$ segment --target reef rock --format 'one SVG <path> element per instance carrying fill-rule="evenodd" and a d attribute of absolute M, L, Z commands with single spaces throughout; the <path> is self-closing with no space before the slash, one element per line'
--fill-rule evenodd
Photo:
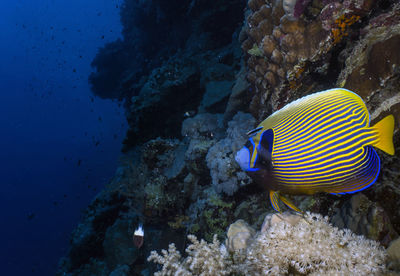
<path fill-rule="evenodd" d="M 242 30 L 241 40 L 247 72 L 247 79 L 255 91 L 250 107 L 252 114 L 259 120 L 263 119 L 270 113 L 280 108 L 289 102 L 312 92 L 329 88 L 333 85 L 332 75 L 337 74 L 338 57 L 337 53 L 347 42 L 355 38 L 357 34 L 355 25 L 366 17 L 376 5 L 375 1 L 366 0 L 352 1 L 311 1 L 303 0 L 265 1 L 249 0 L 245 26 Z"/>
<path fill-rule="evenodd" d="M 397 238 L 397 239 L 391 242 L 387 250 L 388 256 L 388 267 L 393 270 L 400 271 L 400 238 Z"/>
<path fill-rule="evenodd" d="M 121 220 L 117 220 L 112 226 L 107 229 L 104 240 L 103 245 L 106 260 L 111 269 L 115 269 L 119 265 L 129 265 L 135 262 L 139 255 L 138 247 L 137 249 L 133 243 L 132 237 L 129 233 L 129 222 Z"/>
<path fill-rule="evenodd" d="M 350 229 L 355 233 L 380 242 L 386 246 L 394 239 L 398 237 L 398 235 L 394 229 L 387 214 L 382 207 L 381 207 L 376 203 L 372 202 L 363 194 L 360 193 L 355 195 L 349 200 L 345 202 L 332 218 L 332 223 L 337 227 Z"/>
<path fill-rule="evenodd" d="M 361 39 L 352 48 L 345 61 L 345 66 L 338 78 L 336 84 L 357 92 L 365 101 L 370 112 L 371 126 L 389 114 L 395 115 L 395 134 L 393 139 L 396 153 L 394 157 L 381 154 L 381 175 L 372 190 L 368 190 L 366 194 L 371 199 L 378 202 L 382 206 L 392 222 L 395 230 L 400 233 L 400 189 L 398 183 L 400 167 L 400 135 L 399 131 L 400 125 L 400 55 L 398 49 L 400 42 L 400 4 L 395 4 L 386 12 L 378 15 L 370 20 L 368 25 L 361 30 Z"/>
<path fill-rule="evenodd" d="M 129 128 L 125 142 L 126 146 L 132 145 L 138 142 L 144 142 L 150 138 L 163 137 L 174 137 L 179 136 L 181 124 L 184 118 L 184 112 L 195 110 L 200 102 L 204 91 L 199 86 L 200 76 L 194 65 L 183 60 L 179 62 L 167 63 L 163 66 L 154 70 L 146 82 L 140 89 L 138 95 L 132 97 L 128 115 Z"/>
<path fill-rule="evenodd" d="M 281 222 L 283 222 L 287 223 L 292 226 L 295 226 L 302 218 L 302 216 L 298 214 L 287 212 L 283 212 L 285 213 L 273 214 L 269 214 L 265 216 L 264 221 L 261 227 L 261 232 L 266 232 L 271 227 Z"/>
<path fill-rule="evenodd" d="M 399 49 L 400 41 L 400 6 L 397 4 L 393 10 L 372 20 L 369 25 L 361 31 L 366 34 L 355 46 L 345 62 L 346 66 L 342 71 L 337 81 L 337 85 L 357 92 L 364 100 L 367 104 L 369 110 L 372 110 L 371 119 L 372 124 L 382 118 L 389 113 L 394 115 L 396 123 L 398 129 L 400 125 L 400 95 L 399 91 L 400 79 L 400 53 Z"/>
<path fill-rule="evenodd" d="M 229 226 L 227 234 L 226 244 L 228 251 L 234 251 L 238 250 L 245 249 L 250 245 L 251 239 L 255 236 L 256 232 L 253 228 L 248 225 L 244 220 L 237 220 L 237 221 Z"/>

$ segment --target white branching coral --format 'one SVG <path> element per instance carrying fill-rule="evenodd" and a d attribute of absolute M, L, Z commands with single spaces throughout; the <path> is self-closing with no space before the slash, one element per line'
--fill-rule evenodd
<path fill-rule="evenodd" d="M 199 241 L 194 235 L 187 235 L 192 244 L 187 247 L 186 252 L 188 256 L 184 259 L 182 258 L 180 253 L 176 250 L 175 244 L 170 244 L 168 251 L 162 249 L 162 255 L 159 255 L 156 251 L 152 251 L 148 259 L 148 260 L 162 265 L 162 269 L 154 274 L 156 276 L 178 275 L 180 276 L 199 275 L 203 276 L 224 275 L 230 275 L 232 272 L 232 263 L 226 250 L 224 245 L 221 245 L 217 238 L 217 235 L 214 235 L 213 242 L 209 243 L 203 240 Z"/>
<path fill-rule="evenodd" d="M 162 270 L 154 274 L 155 276 L 170 275 L 191 275 L 190 272 L 183 267 L 180 262 L 181 260 L 181 254 L 176 248 L 174 243 L 170 243 L 168 251 L 163 249 L 161 252 L 162 255 L 160 255 L 155 251 L 151 251 L 151 255 L 148 257 L 148 261 L 152 261 L 159 264 L 162 264 Z"/>
<path fill-rule="evenodd" d="M 278 275 L 295 272 L 308 275 L 319 275 L 329 273 L 335 273 L 343 275 L 379 275 L 384 271 L 386 254 L 383 249 L 377 242 L 365 239 L 363 236 L 358 236 L 347 229 L 341 230 L 329 224 L 327 219 L 318 214 L 313 214 L 307 213 L 297 224 L 293 225 L 284 220 L 270 226 L 266 231 L 258 234 L 253 242 L 246 251 L 246 257 L 243 263 L 238 265 L 238 270 L 245 275 L 254 275 L 263 274 Z"/>
<path fill-rule="evenodd" d="M 153 251 L 147 260 L 162 264 L 162 271 L 156 272 L 155 276 L 172 275 L 277 275 L 291 274 L 314 275 L 381 275 L 385 270 L 385 264 L 386 252 L 377 242 L 366 239 L 362 236 L 357 236 L 349 230 L 340 230 L 329 224 L 327 219 L 320 215 L 308 213 L 294 225 L 284 219 L 274 222 L 263 232 L 258 233 L 249 247 L 229 254 L 224 246 L 221 246 L 215 235 L 213 243 L 208 243 L 203 240 L 199 242 L 195 236 L 187 236 L 192 243 L 186 250 L 188 255 L 184 260 L 176 249 L 174 245 L 170 245 L 169 251 L 163 250 L 161 256 Z"/>

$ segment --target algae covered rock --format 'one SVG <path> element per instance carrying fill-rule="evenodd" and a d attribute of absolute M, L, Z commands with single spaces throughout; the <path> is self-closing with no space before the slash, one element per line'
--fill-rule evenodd
<path fill-rule="evenodd" d="M 199 107 L 199 112 L 216 111 L 224 112 L 225 108 L 225 104 L 231 93 L 231 90 L 233 85 L 233 81 L 211 81 L 206 84 L 205 88 L 205 92 L 202 100 Z"/>
<path fill-rule="evenodd" d="M 388 256 L 388 267 L 399 272 L 400 270 L 400 238 L 397 238 L 397 239 L 391 242 L 387 250 Z"/>
<path fill-rule="evenodd" d="M 182 60 L 178 62 L 165 63 L 162 67 L 154 69 L 144 85 L 140 89 L 139 93 L 131 98 L 128 116 L 128 122 L 131 127 L 128 132 L 125 142 L 128 148 L 138 142 L 143 142 L 152 138 L 163 137 L 179 136 L 181 124 L 184 118 L 185 111 L 195 110 L 201 99 L 204 90 L 199 85 L 200 75 L 195 66 Z"/>
<path fill-rule="evenodd" d="M 356 44 L 346 60 L 346 66 L 342 71 L 337 81 L 337 85 L 357 92 L 367 104 L 369 110 L 371 110 L 371 122 L 372 124 L 378 121 L 389 113 L 395 115 L 396 129 L 400 128 L 400 98 L 399 89 L 400 79 L 400 53 L 398 50 L 400 43 L 400 6 L 396 5 L 391 11 L 371 20 L 370 24 L 362 30 L 365 34 L 363 38 Z"/>
<path fill-rule="evenodd" d="M 332 218 L 332 224 L 340 228 L 347 228 L 358 234 L 360 234 L 370 239 L 380 241 L 382 244 L 387 246 L 392 240 L 398 237 L 398 235 L 394 229 L 387 214 L 383 208 L 376 203 L 371 201 L 363 194 L 360 193 L 355 195 L 349 200 L 345 202 Z"/>
<path fill-rule="evenodd" d="M 108 228 L 105 237 L 103 244 L 105 256 L 107 263 L 113 271 L 118 265 L 129 265 L 135 262 L 139 255 L 139 250 L 134 246 L 133 242 L 132 237 L 129 233 L 129 222 L 121 220 L 117 220 L 112 226 Z"/>
<path fill-rule="evenodd" d="M 128 265 L 121 265 L 116 268 L 116 269 L 111 272 L 109 276 L 128 276 L 130 271 L 130 269 Z"/>

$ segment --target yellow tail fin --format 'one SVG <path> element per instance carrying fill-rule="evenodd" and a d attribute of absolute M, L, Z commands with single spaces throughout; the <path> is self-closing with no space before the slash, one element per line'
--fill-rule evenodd
<path fill-rule="evenodd" d="M 393 134 L 394 128 L 394 119 L 393 115 L 389 115 L 377 123 L 371 128 L 375 129 L 378 133 L 378 142 L 374 146 L 387 153 L 394 156 Z"/>

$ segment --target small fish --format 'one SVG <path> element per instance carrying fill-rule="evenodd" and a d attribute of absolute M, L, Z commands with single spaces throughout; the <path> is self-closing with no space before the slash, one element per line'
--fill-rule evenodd
<path fill-rule="evenodd" d="M 143 245 L 144 239 L 144 233 L 143 226 L 141 225 L 139 225 L 137 229 L 135 231 L 133 235 L 133 239 L 134 245 L 138 248 L 139 248 Z"/>
<path fill-rule="evenodd" d="M 358 95 L 351 91 L 344 89 L 331 89 L 306 96 L 291 103 L 276 112 L 260 123 L 258 127 L 247 133 L 250 137 L 246 144 L 236 155 L 236 160 L 242 169 L 248 173 L 255 181 L 268 189 L 271 203 L 275 210 L 281 212 L 279 205 L 279 198 L 285 205 L 298 212 L 302 212 L 280 193 L 293 194 L 312 194 L 323 192 L 334 194 L 342 194 L 353 193 L 366 189 L 376 181 L 380 170 L 380 160 L 374 148 L 378 148 L 390 155 L 394 155 L 393 137 L 394 125 L 394 115 L 389 115 L 370 128 L 369 115 L 366 105 Z"/>

